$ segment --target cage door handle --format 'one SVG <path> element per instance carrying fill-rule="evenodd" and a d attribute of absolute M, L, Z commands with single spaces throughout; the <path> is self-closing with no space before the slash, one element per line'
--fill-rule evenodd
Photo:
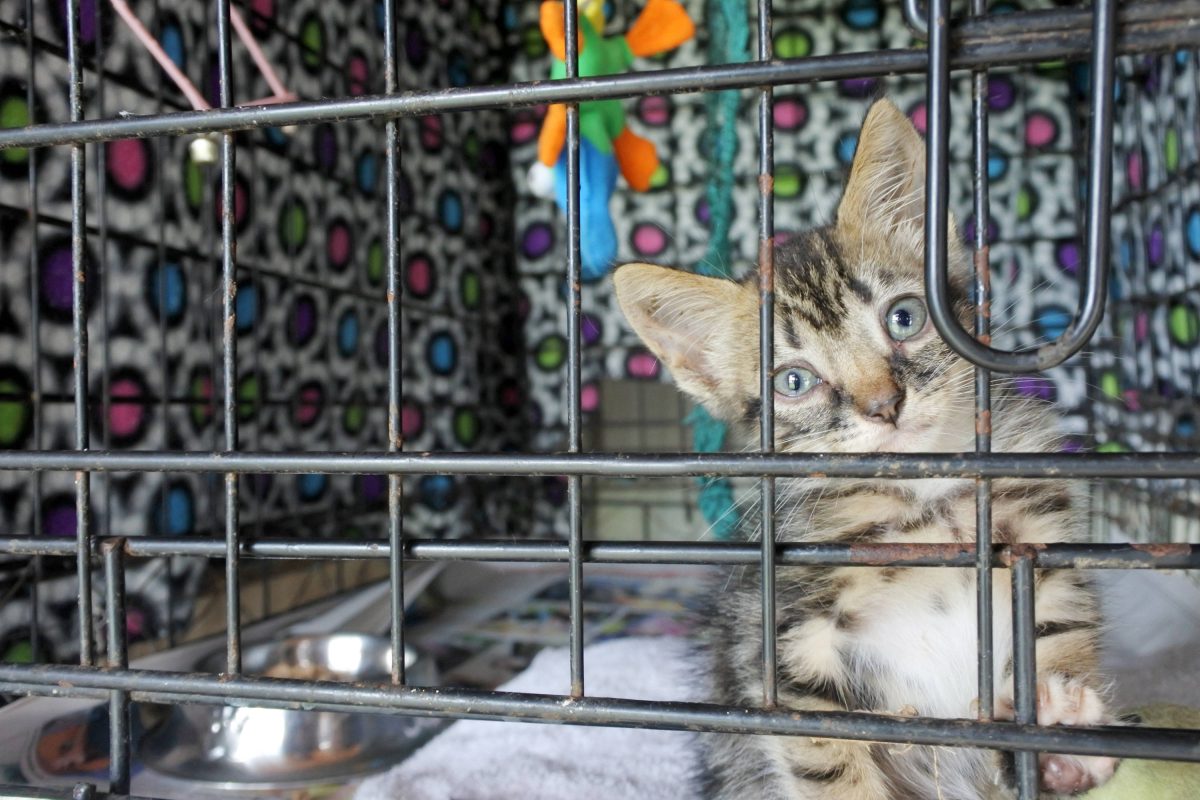
<path fill-rule="evenodd" d="M 947 253 L 949 93 L 949 0 L 927 0 L 928 50 L 928 100 L 925 253 L 926 298 L 930 315 L 939 334 L 954 351 L 975 365 L 1002 372 L 1034 372 L 1056 366 L 1081 350 L 1098 328 L 1103 315 L 1107 293 L 1111 202 L 1113 99 L 1116 0 L 1094 0 L 1090 98 L 1092 113 L 1089 128 L 1088 174 L 1086 205 L 1086 256 L 1080 302 L 1072 322 L 1060 336 L 1050 343 L 1019 351 L 1002 351 L 972 337 L 955 319 L 948 291 Z M 915 6 L 920 0 L 905 0 L 905 7 Z M 975 220 L 976 225 L 987 225 L 988 220 Z"/>
<path fill-rule="evenodd" d="M 920 8 L 921 0 L 903 0 L 902 8 L 905 21 L 908 27 L 916 34 L 923 37 L 927 31 L 927 23 L 926 12 Z"/>

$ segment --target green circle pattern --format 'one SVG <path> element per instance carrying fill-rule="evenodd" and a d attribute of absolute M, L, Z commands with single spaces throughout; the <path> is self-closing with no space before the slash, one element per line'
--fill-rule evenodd
<path fill-rule="evenodd" d="M 463 305 L 468 309 L 477 309 L 481 300 L 481 287 L 478 274 L 473 270 L 467 269 L 463 274 L 461 278 L 460 289 Z"/>
<path fill-rule="evenodd" d="M 28 106 L 23 98 L 15 96 L 11 96 L 0 102 L 0 129 L 5 129 L 27 127 L 30 123 L 30 118 Z M 0 157 L 6 162 L 12 164 L 23 164 L 27 162 L 30 151 L 26 148 L 11 148 L 0 152 Z"/>
<path fill-rule="evenodd" d="M 359 403 L 352 403 L 345 408 L 343 415 L 343 427 L 346 432 L 350 434 L 358 434 L 363 428 L 365 424 L 366 414 L 365 408 Z"/>
<path fill-rule="evenodd" d="M 454 429 L 456 438 L 463 446 L 472 446 L 476 441 L 480 431 L 479 417 L 470 409 L 463 408 L 456 411 L 454 419 Z"/>
<path fill-rule="evenodd" d="M 368 281 L 373 285 L 378 285 L 382 283 L 384 272 L 384 249 L 382 244 L 379 240 L 375 240 L 369 245 L 366 264 Z"/>
<path fill-rule="evenodd" d="M 812 42 L 810 37 L 806 32 L 797 30 L 785 30 L 777 35 L 775 41 L 775 57 L 787 59 L 808 57 L 812 50 Z"/>
<path fill-rule="evenodd" d="M 15 445 L 25 432 L 31 418 L 31 410 L 29 400 L 8 399 L 0 401 L 0 448 Z M 14 381 L 4 379 L 0 384 L 0 394 L 8 394 L 20 396 L 25 394 L 25 390 Z"/>
<path fill-rule="evenodd" d="M 307 212 L 303 204 L 298 200 L 294 198 L 287 203 L 282 212 L 279 222 L 279 234 L 281 243 L 283 247 L 292 251 L 297 251 L 303 248 L 306 242 L 308 230 L 308 221 Z"/>
<path fill-rule="evenodd" d="M 243 421 L 251 419 L 256 415 L 261 397 L 261 389 L 258 377 L 254 375 L 245 376 L 239 383 L 237 390 L 238 412 L 239 418 Z"/>
<path fill-rule="evenodd" d="M 1200 316 L 1196 309 L 1185 304 L 1178 304 L 1171 308 L 1168 314 L 1168 328 L 1171 337 L 1177 344 L 1187 347 L 1195 346 L 1200 339 Z"/>
<path fill-rule="evenodd" d="M 549 371 L 559 368 L 565 362 L 567 346 L 566 341 L 561 335 L 550 335 L 541 340 L 537 348 L 536 361 L 541 369 Z"/>

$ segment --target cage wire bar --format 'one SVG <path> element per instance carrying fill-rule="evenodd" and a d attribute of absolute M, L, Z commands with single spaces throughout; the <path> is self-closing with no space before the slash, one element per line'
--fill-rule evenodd
<path fill-rule="evenodd" d="M 39 227 L 40 222 L 37 159 L 28 159 L 28 216 L 30 228 L 30 246 L 28 262 L 28 278 L 31 335 L 30 340 L 30 362 L 35 365 L 42 363 L 40 327 L 39 283 L 38 279 Z M 43 579 L 43 563 L 41 557 L 32 558 L 32 580 L 30 584 L 30 598 L 31 658 L 35 661 L 42 661 L 41 637 L 39 631 L 39 587 Z M 26 103 L 29 108 L 35 108 L 35 90 L 33 66 L 35 61 L 35 43 L 34 0 L 26 0 L 24 6 L 26 20 L 25 43 L 27 63 L 26 84 Z M 42 508 L 42 473 L 34 473 L 33 482 L 32 536 L 40 537 L 43 531 Z M 41 403 L 32 403 L 32 437 L 34 448 L 40 450 L 43 446 L 43 411 Z M 42 397 L 41 370 L 36 368 L 31 371 L 31 389 L 35 396 Z"/>
<path fill-rule="evenodd" d="M 759 293 L 760 451 L 765 454 L 775 452 L 774 424 L 774 197 L 773 98 L 771 86 L 760 89 L 758 154 L 759 226 L 758 269 Z M 775 592 L 775 522 L 776 488 L 774 476 L 763 476 L 760 480 L 760 581 L 762 612 L 762 674 L 764 707 L 771 708 L 777 704 L 777 658 Z M 760 62 L 768 63 L 772 55 L 772 0 L 758 0 L 757 51 Z"/>
<path fill-rule="evenodd" d="M 72 334 L 75 448 L 81 452 L 89 450 L 90 436 L 88 398 L 88 312 L 86 300 L 86 286 L 88 266 L 86 262 L 86 151 L 83 142 L 71 146 L 70 166 L 72 297 Z M 94 658 L 91 561 L 93 544 L 90 515 L 90 473 L 85 469 L 76 469 L 74 475 L 76 506 L 76 562 L 78 588 L 80 663 L 84 666 L 92 666 Z M 67 10 L 67 49 L 70 120 L 77 123 L 83 119 L 83 85 L 80 33 L 81 24 L 79 2 L 69 2 Z"/>
<path fill-rule="evenodd" d="M 573 454 L 581 453 L 581 261 L 580 196 L 580 135 L 578 102 L 569 102 L 566 107 L 567 115 L 566 127 L 567 253 L 566 275 L 567 287 L 567 397 L 568 451 Z M 583 610 L 582 533 L 582 476 L 570 475 L 568 480 L 569 610 L 570 691 L 572 698 L 583 698 L 585 689 Z M 579 53 L 578 6 L 573 2 L 565 2 L 563 6 L 566 76 L 567 80 L 578 79 Z"/>
<path fill-rule="evenodd" d="M 30 533 L 0 538 L 0 553 L 32 557 L 35 577 L 44 557 L 76 558 L 80 614 L 80 665 L 0 664 L 0 687 L 10 693 L 105 700 L 110 704 L 109 795 L 86 783 L 64 791 L 0 786 L 7 797 L 124 797 L 130 789 L 131 702 L 225 704 L 756 734 L 788 735 L 1015 750 L 1018 791 L 1023 800 L 1037 796 L 1037 751 L 1200 761 L 1197 731 L 1107 727 L 1073 729 L 1036 726 L 1035 569 L 1200 569 L 1200 544 L 995 544 L 991 532 L 992 478 L 1200 478 L 1196 453 L 1031 454 L 991 453 L 991 371 L 1029 370 L 1059 363 L 1087 343 L 1103 311 L 1110 211 L 1113 57 L 1200 46 L 1200 0 L 1150 2 L 1118 8 L 1115 0 L 1096 0 L 1094 7 L 987 16 L 984 0 L 971 0 L 969 17 L 951 24 L 947 0 L 929 0 L 924 17 L 916 0 L 904 0 L 905 19 L 927 34 L 928 50 L 897 50 L 782 60 L 772 58 L 771 0 L 757 0 L 757 62 L 578 78 L 578 8 L 564 3 L 567 77 L 559 81 L 428 91 L 401 91 L 398 80 L 397 0 L 384 2 L 385 95 L 251 107 L 233 106 L 229 0 L 215 0 L 220 109 L 104 119 L 83 119 L 78 0 L 67 0 L 70 122 L 0 131 L 0 148 L 70 146 L 75 450 L 43 451 L 40 405 L 34 407 L 34 450 L 0 453 L 0 470 L 31 471 L 38 495 L 44 470 L 75 473 L 77 532 L 75 541 L 44 538 L 37 503 Z M 758 92 L 760 441 L 758 453 L 652 454 L 584 453 L 581 446 L 580 134 L 577 103 L 595 99 L 740 88 Z M 967 454 L 783 454 L 773 452 L 773 86 L 924 71 L 928 76 L 926 270 L 930 315 L 948 343 L 975 365 L 976 452 Z M 406 453 L 400 427 L 402 299 L 399 118 L 431 113 L 517 107 L 549 102 L 567 105 L 567 452 L 562 454 Z M 236 235 L 233 198 L 236 130 L 355 119 L 384 119 L 387 172 L 388 445 L 386 453 L 269 453 L 238 450 L 236 410 Z M 219 133 L 224 446 L 211 452 L 95 451 L 89 447 L 85 236 L 85 144 L 122 138 Z M 1087 257 L 1079 314 L 1060 340 L 1035 351 L 1008 353 L 991 349 L 987 225 L 976 222 L 973 249 L 975 300 L 973 335 L 961 329 L 945 302 L 949 86 L 951 69 L 972 70 L 973 203 L 976 221 L 988 219 L 987 67 L 1090 56 L 1092 69 L 1086 220 Z M 774 570 L 778 566 L 949 567 L 974 570 L 977 580 L 979 719 L 971 720 L 896 717 L 877 713 L 799 712 L 777 708 Z M 584 683 L 583 572 L 584 563 L 758 564 L 762 578 L 763 704 L 757 708 L 587 697 Z M 407 559 L 564 563 L 569 570 L 571 697 L 408 686 L 404 674 L 403 569 Z M 387 559 L 390 569 L 391 677 L 379 685 L 260 678 L 241 675 L 239 585 L 242 559 Z M 890 479 L 950 477 L 975 480 L 977 538 L 968 544 L 803 544 L 774 542 L 775 479 L 805 476 Z M 587 542 L 582 531 L 582 478 L 712 476 L 760 478 L 761 542 Z M 226 675 L 130 669 L 124 627 L 127 558 L 223 557 L 226 577 Z M 416 474 L 567 476 L 570 527 L 566 541 L 406 540 L 402 529 L 402 478 Z M 387 538 L 335 541 L 242 535 L 238 522 L 238 482 L 242 474 L 312 472 L 389 475 Z M 224 475 L 224 537 L 121 538 L 89 528 L 91 472 L 204 472 Z M 1012 570 L 1016 721 L 994 721 L 992 569 Z M 102 558 L 107 618 L 106 667 L 94 665 L 91 569 Z M 29 159 L 29 181 L 34 250 L 29 265 L 34 293 L 38 213 L 36 159 Z M 33 2 L 26 0 L 26 41 L 32 93 Z M 31 355 L 41 359 L 35 318 Z"/>
<path fill-rule="evenodd" d="M 401 164 L 399 119 L 393 118 L 387 121 L 385 128 L 385 160 L 387 175 L 386 195 L 387 213 L 386 225 L 388 372 L 388 451 L 394 453 L 403 450 L 401 410 L 403 399 L 401 348 L 403 282 L 401 260 L 401 202 L 398 184 Z M 391 651 L 391 682 L 403 686 L 405 679 L 404 639 L 404 540 L 402 511 L 403 485 L 401 475 L 388 475 L 388 492 L 389 578 L 390 582 L 389 605 Z M 385 88 L 389 95 L 399 90 L 399 54 L 396 0 L 384 0 Z"/>
<path fill-rule="evenodd" d="M 128 668 L 127 651 L 124 550 L 121 539 L 107 540 L 102 547 L 104 566 L 107 619 L 107 666 L 112 669 Z M 110 736 L 109 786 L 111 791 L 118 793 L 128 793 L 130 784 L 131 754 L 131 709 L 128 692 L 115 689 L 111 694 L 109 708 Z"/>
<path fill-rule="evenodd" d="M 989 478 L 976 478 L 976 569 L 978 653 L 977 676 L 978 717 L 985 722 L 994 716 L 992 574 L 991 570 L 992 542 L 991 483 Z M 972 72 L 973 207 L 975 220 L 990 220 L 988 173 L 988 76 L 986 68 Z M 975 336 L 984 344 L 990 343 L 990 275 L 988 225 L 976 223 L 975 227 L 973 265 L 975 308 Z M 986 453 L 991 451 L 991 374 L 985 366 L 976 365 L 974 369 L 976 453 Z M 986 16 L 986 0 L 971 0 L 970 14 L 974 17 Z"/>
<path fill-rule="evenodd" d="M 169 419 L 169 365 L 166 315 L 160 315 L 158 322 L 158 342 L 161 364 L 159 375 L 164 390 L 159 406 L 163 420 Z M 168 646 L 175 647 L 175 626 L 173 622 L 176 594 L 174 582 L 174 559 L 166 556 L 164 563 L 166 578 L 165 614 Z M 97 82 L 101 88 L 99 92 L 100 113 L 105 115 L 104 98 L 105 71 L 102 59 L 103 37 L 96 37 Z M 110 337 L 105 335 L 105 369 L 104 400 L 106 404 L 104 419 L 109 420 L 108 410 L 111 406 L 110 376 Z M 166 225 L 164 214 L 158 218 L 156 250 L 157 264 L 166 262 Z M 101 214 L 101 237 L 106 240 L 108 233 L 104 183 L 98 183 L 98 208 Z M 154 172 L 155 190 L 162 208 L 166 207 L 167 193 L 163 171 Z M 166 101 L 164 77 L 161 73 L 155 90 L 156 113 L 163 113 Z M 106 280 L 102 286 L 104 297 L 105 331 L 109 331 L 109 286 Z M 165 144 L 163 138 L 155 138 L 155 159 L 159 163 L 165 163 Z M 158 281 L 158 308 L 165 308 L 167 304 L 167 286 L 165 281 Z M 106 522 L 111 528 L 111 480 L 106 480 Z M 165 481 L 160 484 L 158 495 L 159 506 L 165 508 L 168 496 L 168 488 Z M 161 26 L 162 19 L 161 4 L 156 0 L 154 5 L 155 25 Z M 101 22 L 105 3 L 96 3 L 97 30 L 101 30 Z M 98 180 L 107 181 L 107 170 L 97 164 Z M 104 147 L 97 147 L 97 155 L 107 158 Z M 106 424 L 105 431 L 107 448 L 110 426 Z M 105 256 L 103 263 L 107 264 L 107 248 L 103 248 Z M 167 441 L 165 428 L 162 440 Z"/>

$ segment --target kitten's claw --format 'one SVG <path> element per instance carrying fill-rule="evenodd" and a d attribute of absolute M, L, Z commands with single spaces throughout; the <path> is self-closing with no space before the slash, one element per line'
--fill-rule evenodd
<path fill-rule="evenodd" d="M 1038 723 L 1044 725 L 1089 726 L 1111 723 L 1112 719 L 1100 694 L 1092 688 L 1080 682 L 1053 675 L 1045 678 L 1038 684 Z M 1043 754 L 1040 758 L 1042 781 L 1044 788 L 1059 794 L 1075 794 L 1102 785 L 1110 779 L 1119 760 L 1110 757 Z"/>
<path fill-rule="evenodd" d="M 1043 679 L 1038 686 L 1038 700 L 1037 717 L 1040 725 L 1099 725 L 1110 721 L 1103 698 L 1093 689 L 1078 681 L 1066 679 L 1056 674 Z"/>

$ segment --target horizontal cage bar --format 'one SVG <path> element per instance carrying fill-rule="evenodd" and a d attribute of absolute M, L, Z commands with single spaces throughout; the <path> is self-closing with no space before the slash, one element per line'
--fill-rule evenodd
<path fill-rule="evenodd" d="M 1042 545 L 992 545 L 992 563 L 999 568 L 1010 568 L 1018 558 L 1030 558 L 1039 569 L 1200 569 L 1200 544 L 1074 544 L 1058 543 Z M 774 552 L 778 566 L 869 567 L 975 567 L 977 554 L 974 544 L 886 543 L 842 544 L 814 543 L 778 543 Z M 760 563 L 761 552 L 758 544 L 730 542 L 603 541 L 582 543 L 582 559 L 589 563 L 728 565 L 752 565 Z M 405 559 L 424 561 L 462 561 L 568 563 L 570 546 L 564 541 L 450 540 L 408 540 L 403 547 Z M 392 553 L 387 539 L 368 539 L 355 541 L 241 537 L 240 555 L 253 558 L 287 560 L 324 559 L 389 559 Z M 120 542 L 127 556 L 142 558 L 177 556 L 220 558 L 226 553 L 224 538 L 156 537 L 97 537 L 97 551 L 108 542 Z M 75 554 L 75 544 L 69 541 L 27 536 L 0 537 L 0 554 L 66 557 Z"/>
<path fill-rule="evenodd" d="M 44 146 L 150 136 L 180 135 L 403 116 L 633 97 L 648 94 L 689 93 L 925 72 L 928 60 L 924 50 L 887 50 L 761 62 L 659 70 L 609 76 L 480 87 L 418 91 L 355 98 L 126 117 L 44 125 L 0 131 L 0 149 Z M 1021 12 L 995 17 L 965 20 L 956 26 L 952 38 L 951 68 L 960 70 L 1085 57 L 1091 50 L 1091 13 L 1085 8 L 1069 11 Z M 1123 7 L 1118 14 L 1117 54 L 1130 54 L 1200 46 L 1200 0 L 1154 1 Z M 1056 27 L 1043 28 L 1043 18 Z"/>
<path fill-rule="evenodd" d="M 648 701 L 438 688 L 225 676 L 146 670 L 103 670 L 85 667 L 0 664 L 0 681 L 22 686 L 26 693 L 45 688 L 45 694 L 67 697 L 78 691 L 85 697 L 95 690 L 128 690 L 135 701 L 246 705 L 307 710 L 327 710 L 604 726 L 814 737 L 945 746 L 979 747 L 1200 762 L 1200 741 L 1192 730 L 1114 727 L 1066 728 L 964 720 L 893 716 L 859 712 L 810 712 L 741 708 L 701 703 Z"/>
<path fill-rule="evenodd" d="M 1194 454 L 1171 452 L 1078 454 L 1052 453 L 977 453 L 955 454 L 884 453 L 848 454 L 756 453 L 605 453 L 539 454 L 415 452 L 312 453 L 121 451 L 12 451 L 0 453 L 0 470 L 191 472 L 234 473 L 306 473 L 512 475 L 518 476 L 585 475 L 612 477 L 670 477 L 691 476 L 914 479 L 935 478 L 1006 478 L 1060 479 L 1075 478 L 1200 478 L 1200 460 Z"/>

